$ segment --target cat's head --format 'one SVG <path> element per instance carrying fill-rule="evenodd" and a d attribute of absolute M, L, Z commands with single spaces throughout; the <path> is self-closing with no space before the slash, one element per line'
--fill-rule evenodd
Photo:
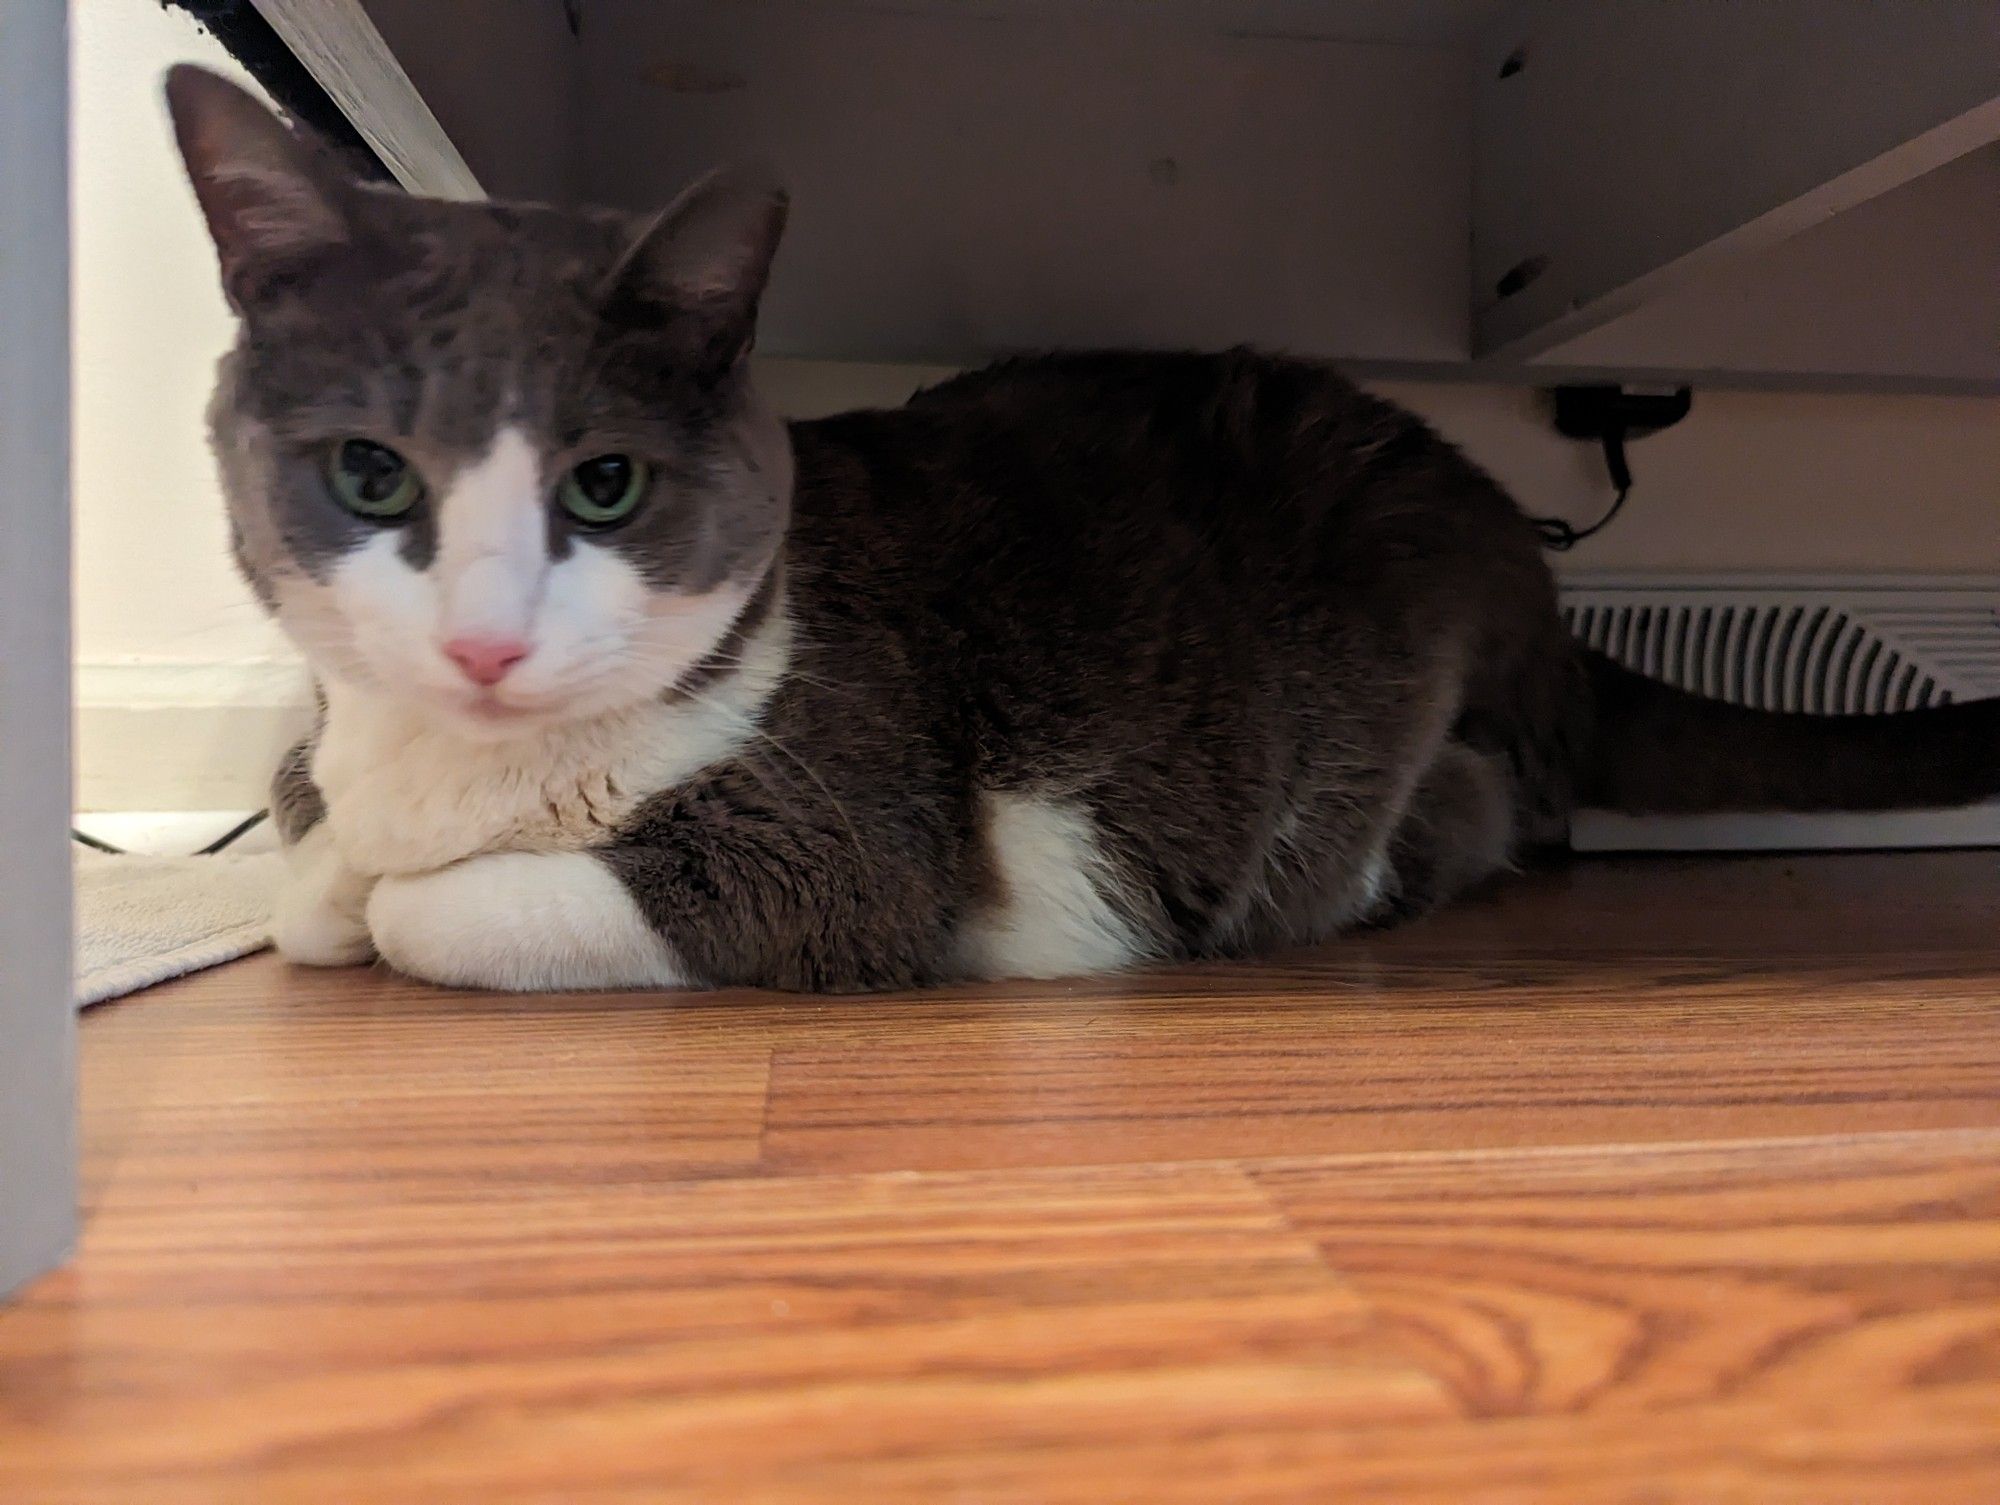
<path fill-rule="evenodd" d="M 429 200 L 360 185 L 243 91 L 217 76 L 186 66 L 168 75 L 169 109 L 241 329 L 222 367 L 210 420 L 239 562 L 251 585 L 324 678 L 398 698 L 436 721 L 490 737 L 622 708 L 667 693 L 698 667 L 716 673 L 747 605 L 764 601 L 789 515 L 792 469 L 786 430 L 753 393 L 746 368 L 758 303 L 785 218 L 783 194 L 737 180 L 707 179 L 655 217 Z"/>

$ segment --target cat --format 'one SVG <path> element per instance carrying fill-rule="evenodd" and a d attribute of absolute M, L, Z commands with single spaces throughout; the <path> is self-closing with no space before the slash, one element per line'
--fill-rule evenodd
<path fill-rule="evenodd" d="M 903 407 L 786 425 L 758 397 L 748 356 L 787 201 L 756 179 L 711 177 L 655 216 L 423 199 L 360 184 L 235 85 L 188 66 L 169 75 L 169 109 L 241 332 L 221 367 L 210 420 L 240 570 L 313 667 L 320 694 L 316 732 L 280 769 L 273 800 L 290 862 L 273 936 L 294 963 L 388 965 L 442 984 L 506 990 L 752 986 L 811 991 L 900 989 L 965 979 L 1064 976 L 1291 947 L 1422 914 L 1562 840 L 1577 803 L 1633 812 L 1942 806 L 2000 793 L 1996 701 L 1879 717 L 1813 718 L 1731 709 L 1631 674 L 1568 637 L 1534 528 L 1496 483 L 1415 417 L 1314 362 L 1263 354 L 1073 353 L 1011 359 L 924 390 Z"/>

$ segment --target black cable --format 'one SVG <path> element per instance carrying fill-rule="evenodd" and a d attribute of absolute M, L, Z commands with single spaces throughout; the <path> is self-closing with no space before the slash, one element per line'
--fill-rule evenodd
<path fill-rule="evenodd" d="M 222 835 L 192 855 L 206 856 L 218 854 L 269 818 L 270 811 L 266 809 L 251 814 Z M 69 831 L 74 841 L 88 848 L 111 855 L 130 855 L 124 850 L 73 827 Z"/>
<path fill-rule="evenodd" d="M 1601 436 L 1607 469 L 1615 489 L 1615 497 L 1609 508 L 1594 523 L 1580 529 L 1562 518 L 1531 518 L 1545 548 L 1558 552 L 1567 552 L 1583 541 L 1599 533 L 1616 518 L 1631 493 L 1633 480 L 1625 454 L 1623 427 L 1607 428 Z"/>
<path fill-rule="evenodd" d="M 253 813 L 214 841 L 199 850 L 195 855 L 204 856 L 217 854 L 263 822 L 268 818 L 269 812 L 266 808 Z"/>
<path fill-rule="evenodd" d="M 1612 503 L 1599 519 L 1581 530 L 1562 518 L 1540 518 L 1532 520 L 1544 547 L 1552 551 L 1565 552 L 1604 529 L 1618 514 L 1630 494 L 1630 488 L 1618 490 Z"/>

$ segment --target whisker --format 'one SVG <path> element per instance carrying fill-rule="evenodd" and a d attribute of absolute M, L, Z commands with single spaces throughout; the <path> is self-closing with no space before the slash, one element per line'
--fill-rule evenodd
<path fill-rule="evenodd" d="M 816 770 L 789 747 L 756 725 L 742 712 L 695 691 L 684 691 L 689 699 L 737 722 L 742 731 L 775 749 L 794 764 L 815 785 L 844 827 L 857 856 L 865 858 L 866 849 L 846 809 Z"/>

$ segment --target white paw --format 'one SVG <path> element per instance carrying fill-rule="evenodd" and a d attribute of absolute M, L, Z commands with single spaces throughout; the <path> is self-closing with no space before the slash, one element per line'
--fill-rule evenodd
<path fill-rule="evenodd" d="M 479 856 L 434 873 L 382 878 L 368 900 L 365 918 L 382 959 L 406 974 L 446 985 L 508 991 L 578 990 L 684 986 L 687 980 L 662 939 L 647 923 L 623 885 L 598 859 L 584 853 L 512 853 Z"/>
<path fill-rule="evenodd" d="M 330 967 L 358 965 L 370 961 L 375 954 L 363 912 L 371 882 L 343 864 L 323 823 L 309 830 L 286 854 L 287 872 L 275 901 L 271 930 L 273 944 L 285 959 L 299 965 Z"/>

